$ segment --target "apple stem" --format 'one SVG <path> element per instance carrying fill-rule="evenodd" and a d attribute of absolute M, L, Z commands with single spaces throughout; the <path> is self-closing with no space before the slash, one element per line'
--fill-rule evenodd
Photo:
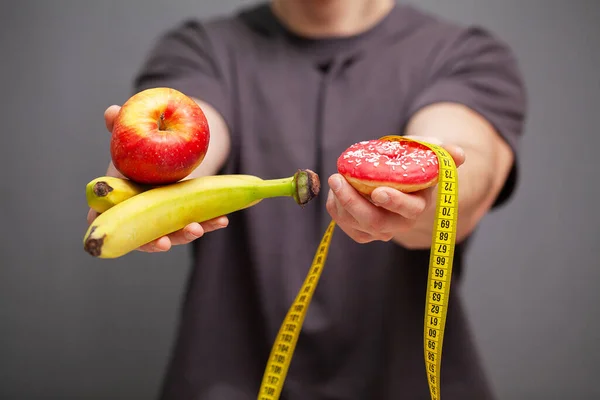
<path fill-rule="evenodd" d="M 164 131 L 168 129 L 167 128 L 164 121 L 165 119 L 165 114 L 163 113 L 161 113 L 159 119 L 158 124 L 158 128 L 160 131 Z"/>

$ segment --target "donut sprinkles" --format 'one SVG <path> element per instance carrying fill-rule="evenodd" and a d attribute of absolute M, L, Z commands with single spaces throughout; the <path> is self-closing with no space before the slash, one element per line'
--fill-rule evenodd
<path fill-rule="evenodd" d="M 369 140 L 359 142 L 352 145 L 343 152 L 338 159 L 337 164 L 338 171 L 360 192 L 369 196 L 376 187 L 383 186 L 391 187 L 404 192 L 411 192 L 424 189 L 437 183 L 439 168 L 437 156 L 432 150 L 419 143 L 407 141 Z"/>

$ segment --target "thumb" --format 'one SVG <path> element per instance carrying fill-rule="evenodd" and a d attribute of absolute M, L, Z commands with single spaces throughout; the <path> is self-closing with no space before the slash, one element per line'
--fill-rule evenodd
<path fill-rule="evenodd" d="M 91 224 L 99 214 L 98 212 L 90 208 L 87 215 L 87 220 L 88 224 Z"/>
<path fill-rule="evenodd" d="M 115 118 L 116 118 L 121 108 L 120 106 L 116 105 L 112 105 L 106 109 L 104 113 L 105 124 L 108 131 L 112 133 Z"/>

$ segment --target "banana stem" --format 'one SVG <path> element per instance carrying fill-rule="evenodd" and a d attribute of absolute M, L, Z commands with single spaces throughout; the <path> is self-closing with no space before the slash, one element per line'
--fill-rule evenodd
<path fill-rule="evenodd" d="M 294 179 L 293 175 L 292 177 L 273 179 L 267 179 L 254 183 L 256 185 L 255 192 L 257 197 L 263 199 L 263 198 L 284 197 L 292 197 L 295 190 Z"/>
<path fill-rule="evenodd" d="M 308 169 L 301 169 L 294 174 L 293 181 L 294 192 L 292 194 L 295 201 L 300 205 L 304 205 L 309 202 L 319 194 L 320 190 L 320 182 L 318 174 Z"/>
<path fill-rule="evenodd" d="M 285 197 L 293 197 L 296 202 L 300 205 L 304 205 L 317 196 L 320 190 L 320 183 L 318 175 L 312 171 L 306 170 L 298 170 L 293 176 L 284 178 L 272 179 L 262 181 L 256 188 L 258 197 L 262 198 Z"/>

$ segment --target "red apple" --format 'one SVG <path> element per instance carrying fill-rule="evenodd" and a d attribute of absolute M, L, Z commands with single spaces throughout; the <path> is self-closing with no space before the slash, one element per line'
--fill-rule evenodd
<path fill-rule="evenodd" d="M 200 106 L 192 99 L 179 91 L 169 88 L 153 88 L 139 92 L 127 100 L 120 110 L 114 122 L 110 147 L 113 164 L 124 176 L 133 181 L 144 184 L 159 185 L 173 183 L 185 178 L 203 161 L 208 149 L 210 137 L 208 122 Z"/>

